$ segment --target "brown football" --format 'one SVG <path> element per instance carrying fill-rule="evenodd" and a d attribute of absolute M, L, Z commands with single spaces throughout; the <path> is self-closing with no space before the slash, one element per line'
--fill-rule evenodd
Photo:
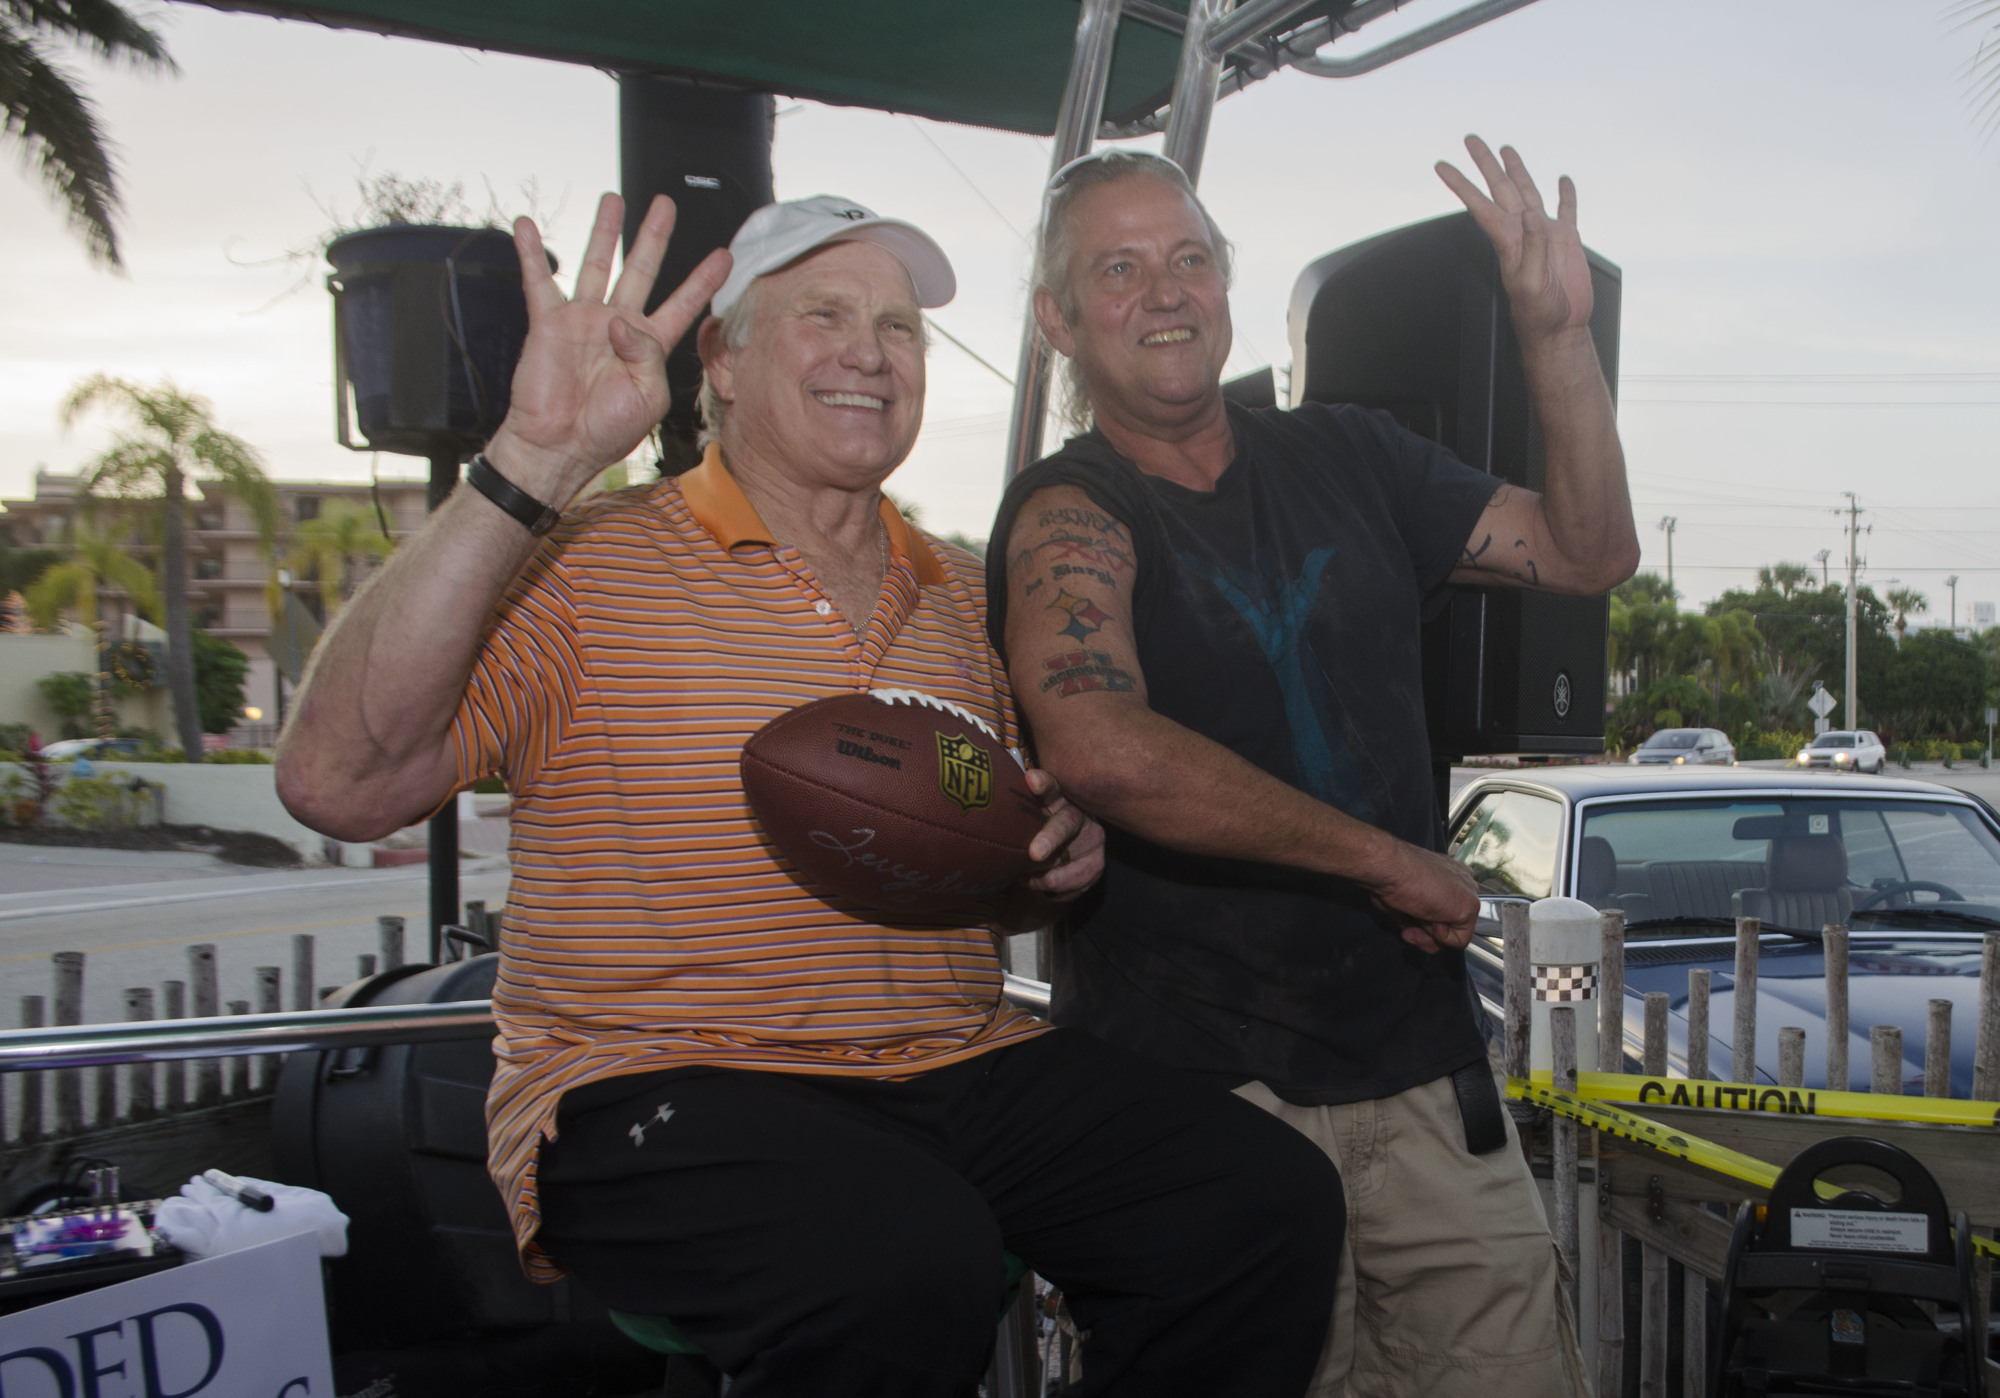
<path fill-rule="evenodd" d="M 1027 847 L 1044 820 L 1017 759 L 985 724 L 960 707 L 911 690 L 886 689 L 840 695 L 806 703 L 771 720 L 746 742 L 741 759 L 741 778 L 751 806 L 773 842 L 802 876 L 829 893 L 881 910 L 914 915 L 961 907 L 998 893 L 1032 869 Z"/>

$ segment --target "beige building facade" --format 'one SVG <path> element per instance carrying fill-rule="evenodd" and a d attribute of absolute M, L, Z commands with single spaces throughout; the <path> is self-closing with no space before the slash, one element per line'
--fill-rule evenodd
<path fill-rule="evenodd" d="M 188 544 L 189 594 L 194 624 L 239 646 L 251 660 L 245 687 L 248 705 L 263 710 L 261 719 L 247 721 L 232 738 L 232 745 L 267 746 L 274 737 L 278 706 L 278 673 L 269 655 L 272 623 L 267 600 L 268 583 L 291 549 L 293 532 L 304 522 L 343 510 L 357 510 L 396 541 L 419 530 L 425 517 L 427 485 L 424 479 L 386 478 L 374 483 L 274 480 L 279 507 L 278 537 L 269 554 L 261 545 L 252 512 L 243 502 L 219 490 L 190 503 Z M 0 500 L 0 543 L 15 548 L 66 548 L 81 508 L 81 477 L 37 470 L 32 498 Z M 158 546 L 141 527 L 122 543 L 128 553 L 157 571 Z M 317 583 L 294 577 L 290 588 L 316 616 L 321 606 Z M 357 580 L 374 564 L 356 559 Z"/>

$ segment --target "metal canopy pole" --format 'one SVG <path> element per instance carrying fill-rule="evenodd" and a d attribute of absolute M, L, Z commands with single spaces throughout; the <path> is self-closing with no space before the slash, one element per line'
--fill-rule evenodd
<path fill-rule="evenodd" d="M 1531 0 L 1484 0 L 1458 12 L 1352 57 L 1311 57 L 1300 59 L 1292 65 L 1302 72 L 1316 76 L 1337 78 L 1359 76 L 1421 51 L 1535 2 Z"/>
<path fill-rule="evenodd" d="M 1182 49 L 1170 103 L 1164 154 L 1179 165 L 1192 184 L 1198 184 L 1222 69 L 1222 53 L 1210 46 L 1209 36 L 1235 0 L 1190 0 Z"/>
<path fill-rule="evenodd" d="M 455 795 L 428 823 L 429 960 L 434 964 L 441 964 L 443 928 L 458 921 L 460 836 Z M 460 459 L 456 447 L 434 453 L 429 460 L 428 510 L 435 511 L 448 499 L 460 480 Z"/>
<path fill-rule="evenodd" d="M 1090 151 L 1101 118 L 1121 9 L 1121 0 L 1082 0 L 1072 63 L 1060 110 L 1050 173 Z M 1040 456 L 1048 398 L 1049 355 L 1035 322 L 1032 287 L 1025 313 L 1007 455 L 1007 478 L 1012 479 Z M 1049 195 L 1044 191 L 1041 213 L 1045 219 Z"/>

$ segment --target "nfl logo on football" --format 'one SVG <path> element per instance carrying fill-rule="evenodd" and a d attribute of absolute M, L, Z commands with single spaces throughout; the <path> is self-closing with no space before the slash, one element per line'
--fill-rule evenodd
<path fill-rule="evenodd" d="M 936 734 L 939 752 L 939 785 L 944 794 L 966 812 L 990 806 L 992 769 L 989 754 L 967 738 L 940 733 Z"/>

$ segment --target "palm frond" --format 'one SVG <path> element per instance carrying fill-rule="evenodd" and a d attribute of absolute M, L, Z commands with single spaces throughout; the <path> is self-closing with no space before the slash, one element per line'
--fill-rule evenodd
<path fill-rule="evenodd" d="M 64 39 L 107 61 L 124 61 L 135 67 L 177 74 L 178 70 L 158 33 L 113 0 L 0 0 L 0 23 L 21 29 L 31 29 Z"/>
<path fill-rule="evenodd" d="M 91 256 L 110 267 L 123 267 L 114 222 L 119 197 L 114 167 L 93 108 L 64 71 L 49 61 L 36 42 L 0 23 L 0 130 L 22 142 L 27 158 L 58 203 L 66 208 L 70 228 L 80 236 Z"/>
<path fill-rule="evenodd" d="M 1955 29 L 1987 28 L 1991 31 L 1982 37 L 1974 53 L 1961 70 L 1961 76 L 1967 83 L 1974 114 L 1983 135 L 1989 138 L 2000 132 L 2000 0 L 1955 0 L 1945 8 L 1946 19 L 1956 21 Z"/>

